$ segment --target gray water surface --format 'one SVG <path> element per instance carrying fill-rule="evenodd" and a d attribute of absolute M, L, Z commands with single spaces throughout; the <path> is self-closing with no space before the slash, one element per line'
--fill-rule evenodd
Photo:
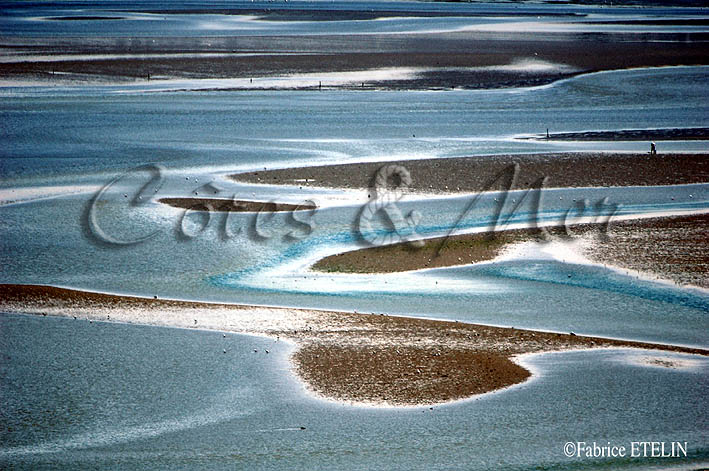
<path fill-rule="evenodd" d="M 489 264 L 393 275 L 354 276 L 311 274 L 306 268 L 321 255 L 358 247 L 351 226 L 367 196 L 356 192 L 240 185 L 225 177 L 234 171 L 313 164 L 526 152 L 602 150 L 646 152 L 647 142 L 537 142 L 514 137 L 544 132 L 707 126 L 706 67 L 682 67 L 590 74 L 542 88 L 475 92 L 220 92 L 140 93 L 116 86 L 57 89 L 9 88 L 0 89 L 0 191 L 0 282 L 46 284 L 101 291 L 189 299 L 395 313 L 703 346 L 709 346 L 706 293 L 562 258 L 535 256 Z M 634 361 L 638 354 L 627 350 L 543 355 L 527 360 L 539 378 L 507 391 L 436 408 L 372 409 L 325 402 L 308 396 L 287 368 L 290 348 L 267 339 L 205 332 L 5 315 L 0 317 L 1 465 L 19 468 L 209 469 L 432 469 L 609 469 L 707 463 L 707 361 L 682 355 L 665 356 L 692 361 L 690 367 L 662 368 Z M 278 214 L 267 225 L 273 236 L 258 241 L 250 231 L 254 214 L 235 215 L 228 221 L 234 236 L 223 238 L 216 215 L 201 232 L 204 215 L 192 214 L 186 220 L 195 237 L 183 237 L 179 225 L 184 212 L 148 200 L 131 207 L 128 203 L 151 175 L 144 170 L 129 173 L 98 199 L 96 221 L 105 233 L 125 241 L 157 231 L 148 241 L 120 247 L 97 238 L 88 224 L 92 199 L 102 186 L 133 168 L 151 163 L 160 166 L 164 184 L 154 196 L 187 196 L 213 181 L 225 194 L 257 199 L 274 196 L 289 202 L 313 197 L 320 205 L 311 234 Z M 548 190 L 540 218 L 557 219 L 574 199 L 608 197 L 627 216 L 709 210 L 707 184 L 664 187 Z M 626 443 L 651 439 L 688 441 L 687 460 L 568 460 L 562 453 L 566 441 Z M 403 198 L 401 209 L 421 211 L 421 234 L 434 236 L 449 229 L 466 205 L 467 194 L 440 198 Z M 488 223 L 489 200 L 462 220 L 463 230 L 474 230 Z M 706 141 L 657 143 L 661 151 L 708 151 Z M 282 237 L 296 230 L 295 241 Z"/>
<path fill-rule="evenodd" d="M 0 464 L 18 469 L 79 468 L 146 469 L 414 469 L 613 469 L 707 463 L 709 459 L 708 407 L 709 365 L 705 358 L 687 355 L 627 350 L 586 351 L 538 355 L 524 360 L 537 374 L 535 379 L 505 391 L 442 406 L 398 409 L 355 407 L 310 398 L 288 370 L 287 357 L 292 347 L 262 338 L 207 332 L 2 314 L 0 318 L 0 387 L 2 392 Z M 568 459 L 562 449 L 567 441 L 631 446 L 630 441 L 675 440 L 688 443 L 688 456 L 677 459 Z M 675 369 L 642 364 L 642 358 L 684 361 L 687 365 Z"/>

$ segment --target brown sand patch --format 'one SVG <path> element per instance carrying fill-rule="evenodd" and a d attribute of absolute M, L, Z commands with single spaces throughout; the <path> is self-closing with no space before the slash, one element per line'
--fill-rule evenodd
<path fill-rule="evenodd" d="M 649 274 L 681 284 L 709 288 L 709 214 L 702 215 L 622 221 L 611 223 L 609 237 L 599 238 L 592 238 L 585 248 L 584 255 L 594 261 Z"/>
<path fill-rule="evenodd" d="M 216 212 L 258 212 L 262 211 L 267 212 L 293 211 L 304 210 L 312 210 L 318 208 L 313 204 L 304 203 L 302 204 L 295 204 L 271 202 L 240 200 L 209 198 L 160 198 L 159 202 L 176 208 L 196 210 Z"/>
<path fill-rule="evenodd" d="M 160 299 L 156 296 L 152 298 L 116 295 L 37 285 L 0 284 L 0 305 L 16 310 L 22 303 L 26 303 L 30 306 L 41 306 L 45 308 L 56 307 L 65 309 L 79 307 L 87 310 L 116 307 L 145 309 L 168 308 L 198 308 L 224 306 L 219 304 L 183 301 L 179 301 Z M 229 309 L 238 309 L 242 306 L 230 305 Z"/>
<path fill-rule="evenodd" d="M 301 346 L 292 357 L 299 375 L 313 391 L 323 396 L 350 402 L 381 403 L 392 405 L 414 405 L 439 403 L 463 398 L 517 384 L 529 377 L 529 372 L 510 359 L 519 354 L 581 348 L 635 347 L 708 354 L 702 350 L 588 337 L 571 334 L 562 334 L 486 326 L 454 322 L 365 314 L 324 313 L 312 329 L 293 333 L 291 337 Z"/>
<path fill-rule="evenodd" d="M 539 239 L 537 231 L 530 229 L 513 230 L 433 238 L 423 241 L 423 246 L 418 247 L 406 242 L 383 246 L 360 249 L 325 257 L 312 266 L 314 270 L 326 272 L 361 273 L 386 273 L 469 264 L 495 259 L 510 243 Z"/>
<path fill-rule="evenodd" d="M 582 237 L 585 243 L 580 246 L 584 256 L 595 262 L 646 273 L 684 285 L 694 285 L 709 289 L 709 214 L 618 221 L 611 221 L 608 234 L 600 224 L 581 224 L 568 227 L 573 237 Z M 387 273 L 421 269 L 470 264 L 494 259 L 513 243 L 545 240 L 537 229 L 519 229 L 427 239 L 422 247 L 415 247 L 408 243 L 360 249 L 325 257 L 312 266 L 314 270 L 329 272 L 370 273 Z M 545 228 L 552 238 L 562 236 L 562 228 Z"/>
<path fill-rule="evenodd" d="M 311 390 L 328 398 L 355 402 L 395 405 L 416 405 L 440 403 L 494 390 L 524 381 L 530 374 L 510 359 L 518 354 L 576 348 L 631 347 L 709 355 L 707 350 L 518 329 L 382 315 L 240 306 L 161 300 L 91 293 L 52 287 L 20 285 L 0 285 L 0 310 L 8 312 L 41 313 L 70 317 L 79 313 L 77 323 L 88 319 L 135 323 L 224 330 L 264 335 L 294 341 L 298 348 L 292 357 L 296 372 Z"/>
<path fill-rule="evenodd" d="M 501 388 L 526 380 L 530 375 L 527 370 L 501 355 L 481 353 L 466 349 L 462 350 L 442 348 L 435 352 L 425 348 L 409 347 L 365 347 L 359 348 L 332 346 L 306 345 L 295 354 L 295 360 L 305 381 L 320 393 L 346 400 L 357 401 L 363 398 L 373 402 L 399 403 L 403 400 L 416 400 L 424 398 L 426 403 L 444 402 L 454 398 L 463 398 Z"/>
<path fill-rule="evenodd" d="M 643 154 L 589 153 L 549 153 L 547 154 L 499 155 L 439 159 L 362 163 L 282 169 L 245 173 L 233 175 L 233 179 L 254 183 L 284 184 L 365 189 L 371 186 L 375 174 L 384 165 L 395 164 L 403 166 L 409 171 L 413 181 L 409 187 L 412 192 L 476 192 L 489 190 L 524 189 L 530 188 L 539 178 L 548 177 L 545 188 L 560 187 L 651 186 L 709 182 L 709 154 L 662 154 L 655 156 Z M 516 183 L 510 188 L 506 188 L 502 179 L 495 181 L 501 175 L 509 175 L 514 164 L 520 165 Z"/>

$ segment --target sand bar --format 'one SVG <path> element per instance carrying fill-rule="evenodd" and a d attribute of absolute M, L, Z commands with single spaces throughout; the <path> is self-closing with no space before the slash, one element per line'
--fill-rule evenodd
<path fill-rule="evenodd" d="M 221 212 L 272 212 L 310 210 L 317 209 L 316 205 L 307 203 L 299 204 L 280 203 L 271 201 L 256 201 L 213 198 L 160 198 L 159 202 L 176 208 L 202 211 Z"/>
<path fill-rule="evenodd" d="M 660 154 L 655 156 L 633 153 L 558 153 L 478 156 L 472 157 L 360 163 L 283 169 L 243 173 L 231 176 L 236 180 L 252 183 L 282 184 L 321 187 L 367 189 L 373 184 L 375 174 L 382 166 L 392 164 L 401 165 L 409 171 L 412 179 L 409 190 L 416 192 L 466 192 L 493 191 L 507 189 L 529 189 L 539 178 L 548 177 L 545 188 L 572 187 L 645 186 L 686 184 L 709 182 L 709 154 Z M 509 174 L 511 166 L 519 164 L 519 171 L 515 184 L 508 188 L 496 177 Z"/>
<path fill-rule="evenodd" d="M 566 140 L 571 141 L 617 141 L 615 140 L 630 141 L 667 140 L 705 140 L 709 139 L 709 128 L 701 127 L 696 128 L 645 129 L 622 130 L 608 131 L 593 131 L 558 133 L 550 133 L 549 136 L 542 134 L 532 137 L 536 139 Z"/>
<path fill-rule="evenodd" d="M 709 355 L 709 350 L 587 337 L 573 334 L 562 334 L 385 315 L 213 304 L 120 296 L 33 285 L 0 285 L 0 311 L 75 317 L 77 322 L 104 321 L 218 330 L 260 335 L 293 342 L 297 347 L 291 359 L 295 372 L 309 390 L 323 397 L 355 403 L 397 406 L 437 404 L 491 391 L 522 382 L 531 375 L 511 359 L 518 354 L 582 348 L 631 347 Z"/>
<path fill-rule="evenodd" d="M 332 86 L 363 89 L 474 89 L 539 86 L 582 73 L 642 67 L 708 64 L 704 33 L 648 33 L 644 34 L 562 33 L 534 34 L 519 30 L 503 32 L 428 32 L 413 34 L 254 36 L 194 38 L 50 38 L 0 38 L 0 49 L 13 56 L 13 62 L 0 63 L 0 78 L 19 81 L 66 81 L 65 74 L 75 74 L 78 81 L 97 82 L 132 80 L 146 81 L 152 78 L 245 78 L 252 79 L 299 74 L 369 71 L 381 69 L 424 69 L 428 72 L 400 80 L 375 80 L 364 77 L 356 84 L 337 84 Z M 49 56 L 57 54 L 60 60 L 14 62 L 17 53 Z M 227 53 L 222 57 L 185 57 L 187 53 Z M 107 54 L 106 59 L 80 60 L 78 55 Z M 136 58 L 134 54 L 174 54 L 176 56 Z M 67 59 L 65 54 L 77 54 L 77 60 Z M 514 64 L 532 64 L 521 68 Z"/>
<path fill-rule="evenodd" d="M 576 237 L 581 243 L 577 245 L 588 261 L 643 273 L 655 278 L 672 281 L 678 284 L 709 288 L 709 254 L 706 249 L 709 239 L 709 214 L 616 221 L 612 221 L 607 232 L 601 224 L 580 224 L 567 227 L 549 227 L 544 229 L 552 238 L 544 236 L 536 229 L 520 229 L 450 236 L 427 239 L 421 247 L 406 243 L 360 249 L 329 256 L 318 261 L 313 267 L 316 271 L 354 273 L 384 273 L 471 264 L 492 260 L 501 255 L 511 244 L 530 241 L 569 240 Z"/>

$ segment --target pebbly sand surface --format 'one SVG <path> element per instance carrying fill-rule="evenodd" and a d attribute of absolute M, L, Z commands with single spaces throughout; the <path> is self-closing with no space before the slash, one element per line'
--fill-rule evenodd
<path fill-rule="evenodd" d="M 512 230 L 440 237 L 426 239 L 420 247 L 407 242 L 360 249 L 333 255 L 321 259 L 313 265 L 312 270 L 327 272 L 356 273 L 389 273 L 430 268 L 434 268 L 477 263 L 494 259 L 510 244 L 530 240 L 541 240 L 540 234 L 531 229 Z"/>
<path fill-rule="evenodd" d="M 530 376 L 530 372 L 513 361 L 513 356 L 526 353 L 584 348 L 632 347 L 709 355 L 709 350 L 579 336 L 572 333 L 564 334 L 384 315 L 200 303 L 92 293 L 52 287 L 28 285 L 0 285 L 0 311 L 71 317 L 78 322 L 103 321 L 207 329 L 268 336 L 275 339 L 293 342 L 297 347 L 291 358 L 295 373 L 303 380 L 307 389 L 322 397 L 359 404 L 398 406 L 436 404 L 469 397 L 520 383 Z"/>
<path fill-rule="evenodd" d="M 607 238 L 587 237 L 582 253 L 592 261 L 651 275 L 660 279 L 669 280 L 681 285 L 690 285 L 709 289 L 709 214 L 692 216 L 673 217 L 615 222 L 610 225 L 610 231 Z"/>
<path fill-rule="evenodd" d="M 599 224 L 581 224 L 568 227 L 572 237 L 581 238 L 578 245 L 584 257 L 593 262 L 642 273 L 679 284 L 709 288 L 709 253 L 706 249 L 709 244 L 709 214 L 632 220 L 611 221 L 608 232 L 603 232 Z M 515 243 L 534 241 L 542 243 L 546 240 L 537 229 L 517 229 L 510 230 L 443 237 L 427 239 L 420 248 L 407 243 L 400 243 L 386 246 L 366 248 L 329 256 L 320 260 L 313 266 L 314 270 L 329 272 L 362 273 L 383 273 L 470 264 L 494 259 Z M 561 240 L 570 238 L 561 228 L 544 228 L 552 237 Z"/>
<path fill-rule="evenodd" d="M 655 155 L 631 153 L 559 153 L 495 155 L 455 158 L 360 163 L 271 170 L 238 174 L 232 176 L 235 180 L 253 183 L 283 184 L 307 186 L 364 189 L 373 186 L 375 174 L 382 166 L 392 164 L 401 165 L 409 171 L 412 181 L 408 189 L 414 192 L 467 192 L 492 191 L 508 189 L 528 189 L 541 178 L 548 177 L 544 188 L 565 187 L 645 186 L 699 183 L 709 182 L 709 154 L 661 154 Z M 497 180 L 499 176 L 511 175 L 512 167 L 515 163 L 519 165 L 516 181 L 511 187 L 504 185 L 504 178 Z"/>

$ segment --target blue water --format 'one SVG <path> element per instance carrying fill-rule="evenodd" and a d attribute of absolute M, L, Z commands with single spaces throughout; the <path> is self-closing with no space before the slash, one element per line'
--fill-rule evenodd
<path fill-rule="evenodd" d="M 539 255 L 487 264 L 387 275 L 314 274 L 307 267 L 322 256 L 360 247 L 353 225 L 367 199 L 365 193 L 239 184 L 226 178 L 232 172 L 291 166 L 489 154 L 593 150 L 647 152 L 647 142 L 535 142 L 517 137 L 550 132 L 709 126 L 708 67 L 674 67 L 588 74 L 540 88 L 487 91 L 406 92 L 282 91 L 150 93 L 132 85 L 0 88 L 0 282 L 47 284 L 92 290 L 184 299 L 380 312 L 709 347 L 709 294 L 569 259 Z M 290 347 L 263 338 L 205 332 L 2 314 L 0 320 L 0 466 L 23 469 L 84 468 L 141 469 L 351 469 L 643 469 L 687 464 L 706 467 L 709 455 L 706 359 L 663 353 L 663 358 L 691 361 L 691 367 L 672 369 L 639 365 L 637 352 L 621 350 L 548 354 L 526 360 L 536 379 L 504 392 L 436 408 L 372 409 L 330 403 L 308 396 L 289 370 Z M 558 19 L 556 5 L 396 3 L 401 11 L 460 11 L 458 18 L 413 18 L 356 22 L 262 22 L 221 15 L 175 15 L 165 19 L 113 10 L 164 7 L 160 2 L 25 5 L 3 2 L 0 30 L 8 43 L 28 37 L 112 36 L 184 36 L 256 34 L 368 34 L 448 29 L 522 21 L 552 29 L 572 20 L 580 33 L 595 28 L 580 17 Z M 709 184 L 638 188 L 546 189 L 538 217 L 545 223 L 557 222 L 576 200 L 620 204 L 619 215 L 630 216 L 709 210 Z M 321 208 L 310 216 L 311 232 L 282 213 L 257 221 L 254 213 L 209 218 L 150 202 L 150 196 L 186 196 L 195 193 L 292 201 L 315 200 Z M 406 195 L 399 204 L 403 212 L 420 211 L 419 234 L 429 236 L 487 227 L 496 194 L 489 194 L 459 220 L 473 195 L 427 198 Z M 688 441 L 689 457 L 683 460 L 572 460 L 562 454 L 566 441 L 626 444 L 635 440 Z M 607 9 L 571 5 L 562 11 L 599 19 L 646 19 L 655 15 L 703 18 L 705 11 L 647 8 Z M 290 2 L 277 8 L 392 8 L 391 2 Z M 660 142 L 660 152 L 709 152 L 706 141 Z M 40 16 L 125 15 L 120 21 L 51 21 Z M 157 165 L 161 178 L 133 207 L 130 202 L 151 175 L 145 164 Z M 647 31 L 695 32 L 695 26 L 642 26 Z M 526 223 L 533 208 L 523 204 L 510 221 Z M 100 187 L 124 175 L 94 200 Z M 116 245 L 151 235 L 144 243 Z M 497 14 L 500 18 L 474 17 L 482 12 Z M 638 26 L 614 26 L 625 33 Z"/>
<path fill-rule="evenodd" d="M 522 22 L 530 25 L 551 24 L 548 28 L 560 25 L 574 32 L 706 32 L 706 25 L 635 25 L 631 24 L 599 25 L 598 21 L 620 21 L 654 19 L 660 16 L 666 19 L 707 18 L 706 10 L 699 8 L 632 7 L 612 9 L 594 6 L 574 5 L 548 5 L 531 2 L 524 4 L 419 2 L 353 1 L 291 1 L 287 2 L 241 1 L 203 2 L 119 1 L 89 2 L 0 2 L 3 14 L 0 18 L 0 30 L 8 37 L 46 37 L 71 38 L 76 36 L 134 38 L 243 36 L 387 34 L 416 33 L 424 31 L 456 31 L 470 26 L 510 24 Z M 143 13 L 149 11 L 196 9 L 214 10 L 238 8 L 280 10 L 343 10 L 373 12 L 398 11 L 412 16 L 362 21 L 257 21 L 241 16 L 205 12 L 201 14 L 175 14 Z M 111 19 L 60 21 L 54 19 L 65 17 L 102 17 Z M 422 18 L 426 12 L 444 12 L 455 16 L 439 18 Z M 523 27 L 515 26 L 514 31 L 524 31 Z"/>
<path fill-rule="evenodd" d="M 538 379 L 499 393 L 443 406 L 400 409 L 363 408 L 325 402 L 308 396 L 287 371 L 290 347 L 261 338 L 205 332 L 2 314 L 0 318 L 0 390 L 4 399 L 0 415 L 0 465 L 17 469 L 82 468 L 139 469 L 433 469 L 609 469 L 681 465 L 690 462 L 697 466 L 709 461 L 708 405 L 709 361 L 700 357 L 662 353 L 660 358 L 694 362 L 689 367 L 677 369 L 644 366 L 636 360 L 653 352 L 614 350 L 540 355 L 524 362 L 539 374 Z M 630 446 L 630 441 L 688 441 L 688 456 L 681 459 L 566 459 L 562 448 L 567 441 Z"/>
<path fill-rule="evenodd" d="M 44 183 L 84 181 L 93 174 L 93 182 L 103 184 L 122 170 L 152 162 L 191 173 L 243 170 L 354 161 L 446 157 L 523 152 L 602 150 L 647 151 L 647 142 L 553 142 L 513 139 L 520 136 L 552 132 L 706 126 L 709 104 L 705 90 L 709 75 L 709 67 L 679 67 L 598 73 L 582 76 L 544 88 L 486 91 L 410 92 L 215 92 L 136 94 L 111 93 L 127 87 L 13 88 L 0 89 L 0 128 L 6 144 L 0 151 L 3 178 L 0 186 L 10 186 L 39 181 Z M 667 142 L 659 143 L 660 151 L 709 151 L 706 141 Z"/>
<path fill-rule="evenodd" d="M 591 268 L 555 260 L 519 260 L 500 264 L 399 275 L 347 276 L 309 273 L 306 268 L 323 256 L 361 246 L 353 229 L 366 194 L 237 184 L 225 177 L 235 171 L 309 164 L 400 158 L 443 157 L 516 151 L 580 150 L 600 143 L 552 143 L 513 139 L 516 134 L 531 134 L 546 123 L 558 131 L 705 126 L 709 105 L 704 96 L 707 67 L 682 67 L 601 73 L 578 77 L 549 87 L 510 91 L 425 93 L 415 92 L 212 92 L 126 95 L 98 89 L 84 97 L 82 87 L 53 93 L 10 90 L 1 104 L 8 145 L 1 150 L 5 191 L 11 201 L 13 190 L 30 192 L 27 202 L 1 206 L 2 282 L 53 284 L 95 290 L 187 299 L 384 312 L 706 346 L 709 298 L 705 293 L 637 279 L 601 267 Z M 257 237 L 255 214 L 201 216 L 147 201 L 134 207 L 128 203 L 152 175 L 144 170 L 129 172 L 107 190 L 95 207 L 95 227 L 90 221 L 92 198 L 98 188 L 123 172 L 149 162 L 161 166 L 161 182 L 149 196 L 186 196 L 198 193 L 227 197 L 276 199 L 297 202 L 312 199 L 322 208 L 306 218 L 313 231 L 282 214 L 260 217 L 258 227 L 268 237 Z M 704 210 L 709 206 L 709 188 L 706 184 L 651 188 L 549 189 L 543 190 L 539 222 L 556 224 L 577 200 L 619 205 L 618 216 Z M 421 215 L 417 233 L 430 236 L 489 227 L 497 195 L 491 194 L 465 213 L 474 195 L 424 199 L 407 196 L 398 203 L 404 214 L 416 209 Z M 659 143 L 660 148 L 707 151 L 706 141 Z M 527 223 L 533 210 L 528 197 L 509 222 Z M 645 149 L 643 142 L 605 142 L 608 150 Z M 105 241 L 131 241 L 154 234 L 147 242 L 116 247 Z M 48 185 L 76 193 L 56 198 Z M 644 99 L 653 95 L 654 110 L 648 110 Z M 510 201 L 504 209 L 506 219 L 514 206 Z"/>

